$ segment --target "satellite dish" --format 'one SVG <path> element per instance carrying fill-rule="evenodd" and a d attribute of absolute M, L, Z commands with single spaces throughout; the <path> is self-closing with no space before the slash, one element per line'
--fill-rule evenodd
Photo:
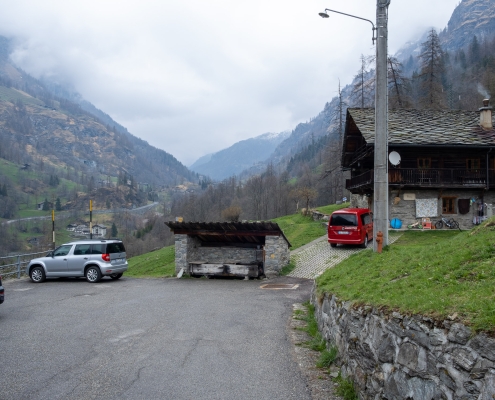
<path fill-rule="evenodd" d="M 399 163 L 400 165 L 401 158 L 398 152 L 394 151 L 392 151 L 389 155 L 389 160 L 392 165 L 397 166 Z"/>

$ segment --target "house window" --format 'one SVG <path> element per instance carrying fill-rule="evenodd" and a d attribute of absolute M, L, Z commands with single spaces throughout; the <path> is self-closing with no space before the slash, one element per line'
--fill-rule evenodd
<path fill-rule="evenodd" d="M 480 168 L 480 159 L 478 158 L 474 159 L 467 159 L 466 162 L 466 167 L 468 171 L 479 170 Z"/>
<path fill-rule="evenodd" d="M 418 168 L 422 169 L 431 168 L 431 158 L 419 158 L 417 159 L 418 163 Z"/>
<path fill-rule="evenodd" d="M 456 201 L 456 197 L 443 197 L 442 200 L 442 213 L 445 214 L 455 214 L 456 212 L 455 205 Z"/>

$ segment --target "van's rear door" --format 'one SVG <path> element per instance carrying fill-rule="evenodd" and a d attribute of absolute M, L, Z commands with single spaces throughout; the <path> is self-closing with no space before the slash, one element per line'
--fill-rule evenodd
<path fill-rule="evenodd" d="M 331 239 L 341 241 L 343 244 L 347 241 L 354 241 L 359 240 L 360 236 L 358 225 L 357 215 L 352 213 L 333 213 L 329 222 L 328 231 L 328 238 Z"/>

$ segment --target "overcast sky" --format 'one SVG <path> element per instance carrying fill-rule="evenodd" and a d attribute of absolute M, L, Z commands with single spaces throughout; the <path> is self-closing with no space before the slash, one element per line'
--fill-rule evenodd
<path fill-rule="evenodd" d="M 289 130 L 317 115 L 336 94 L 339 78 L 343 85 L 350 83 L 359 68 L 359 55 L 375 54 L 371 39 L 371 23 L 335 14 L 328 19 L 321 19 L 317 13 L 329 8 L 376 21 L 376 0 L 336 0 L 209 0 L 0 0 L 0 35 L 21 39 L 11 58 L 23 69 L 37 78 L 45 75 L 70 84 L 86 99 L 111 116 L 133 134 L 170 153 L 188 166 L 202 155 L 223 149 L 238 141 L 265 133 Z M 391 0 L 389 11 L 389 53 L 393 54 L 407 41 L 416 37 L 429 27 L 444 29 L 459 0 Z"/>

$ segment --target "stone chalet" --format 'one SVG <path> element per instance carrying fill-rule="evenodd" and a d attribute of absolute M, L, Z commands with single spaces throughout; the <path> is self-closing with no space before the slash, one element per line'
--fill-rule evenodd
<path fill-rule="evenodd" d="M 430 218 L 433 223 L 442 216 L 455 219 L 464 230 L 492 215 L 492 205 L 495 201 L 495 133 L 492 120 L 492 109 L 485 100 L 483 107 L 478 111 L 415 110 L 409 109 L 389 110 L 388 145 L 389 162 L 388 167 L 389 199 L 389 219 L 398 218 L 405 225 L 419 222 L 418 218 Z M 351 177 L 346 182 L 346 187 L 352 194 L 365 196 L 352 196 L 352 206 L 372 207 L 374 183 L 374 161 L 375 109 L 348 108 L 347 113 L 342 152 L 342 168 L 351 172 Z"/>
<path fill-rule="evenodd" d="M 65 230 L 73 232 L 77 234 L 89 236 L 91 233 L 95 237 L 105 237 L 107 233 L 107 228 L 105 225 L 97 224 L 93 225 L 91 231 L 88 225 L 84 224 L 68 224 Z"/>
<path fill-rule="evenodd" d="M 107 233 L 107 228 L 105 225 L 97 224 L 92 226 L 92 235 L 95 237 L 105 237 Z"/>
<path fill-rule="evenodd" d="M 278 224 L 267 221 L 261 222 L 218 222 L 214 223 L 198 222 L 166 222 L 166 225 L 175 233 L 175 255 L 176 275 L 182 269 L 184 273 L 194 276 L 203 276 L 214 275 L 244 277 L 254 278 L 262 276 L 276 276 L 284 266 L 290 262 L 290 244 Z"/>

